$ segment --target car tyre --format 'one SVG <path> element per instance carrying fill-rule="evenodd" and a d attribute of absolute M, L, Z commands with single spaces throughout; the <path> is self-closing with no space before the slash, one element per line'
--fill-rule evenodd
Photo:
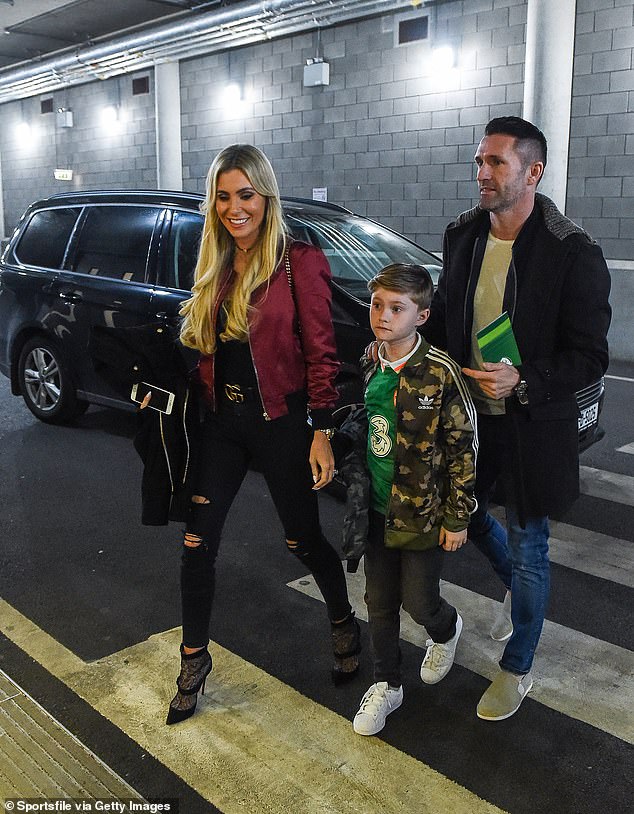
<path fill-rule="evenodd" d="M 26 406 L 38 419 L 46 423 L 55 424 L 67 423 L 82 414 L 88 408 L 88 403 L 78 399 L 72 379 L 61 352 L 55 343 L 44 337 L 36 336 L 26 342 L 20 354 L 18 366 L 19 385 Z"/>

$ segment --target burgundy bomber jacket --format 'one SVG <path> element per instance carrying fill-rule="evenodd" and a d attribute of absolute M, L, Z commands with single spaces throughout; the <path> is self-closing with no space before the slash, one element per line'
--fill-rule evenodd
<path fill-rule="evenodd" d="M 332 413 L 338 397 L 334 382 L 339 367 L 331 311 L 330 269 L 326 258 L 319 248 L 294 240 L 288 245 L 294 289 L 291 293 L 283 258 L 268 282 L 256 289 L 251 298 L 252 309 L 249 319 L 249 341 L 265 417 L 272 420 L 288 414 L 287 396 L 306 390 L 314 429 L 332 427 Z M 215 408 L 214 373 L 214 354 L 200 356 L 198 372 L 205 399 L 211 408 Z M 214 305 L 212 319 L 216 323 L 219 308 L 229 288 L 231 273 L 227 270 Z"/>

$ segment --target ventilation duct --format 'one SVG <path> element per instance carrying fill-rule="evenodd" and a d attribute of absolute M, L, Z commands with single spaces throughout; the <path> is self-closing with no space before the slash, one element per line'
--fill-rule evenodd
<path fill-rule="evenodd" d="M 28 63 L 25 67 L 0 71 L 0 103 L 54 91 L 60 88 L 110 77 L 150 67 L 158 62 L 182 59 L 251 44 L 376 15 L 395 12 L 411 6 L 411 0 L 263 0 L 262 2 L 240 3 L 193 17 L 82 48 L 61 52 L 56 56 Z"/>

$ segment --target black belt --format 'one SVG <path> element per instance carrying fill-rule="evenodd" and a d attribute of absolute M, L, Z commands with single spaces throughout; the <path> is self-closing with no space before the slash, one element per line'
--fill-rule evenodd
<path fill-rule="evenodd" d="M 254 387 L 247 387 L 236 384 L 224 384 L 219 388 L 218 395 L 218 403 L 217 408 L 220 413 L 231 414 L 237 416 L 255 416 L 263 414 L 263 409 L 258 389 Z"/>

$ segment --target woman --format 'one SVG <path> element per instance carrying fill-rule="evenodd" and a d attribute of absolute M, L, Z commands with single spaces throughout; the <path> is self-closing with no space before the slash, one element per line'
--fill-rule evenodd
<path fill-rule="evenodd" d="M 207 649 L 209 623 L 214 591 L 214 567 L 224 520 L 252 461 L 257 463 L 265 478 L 285 532 L 287 546 L 313 574 L 324 597 L 331 624 L 334 657 L 333 680 L 337 683 L 358 671 L 359 627 L 349 604 L 343 568 L 337 554 L 321 534 L 316 493 L 333 479 L 334 461 L 330 444 L 337 364 L 330 308 L 329 267 L 320 249 L 291 240 L 286 233 L 276 179 L 266 155 L 251 145 L 234 145 L 223 150 L 212 163 L 207 177 L 204 226 L 191 299 L 182 304 L 181 342 L 201 352 L 198 373 L 207 405 L 198 472 L 184 539 L 181 573 L 183 636 L 178 692 L 170 704 L 167 724 L 177 723 L 192 715 L 213 661 Z M 307 407 L 311 414 L 312 430 L 307 423 Z"/>

